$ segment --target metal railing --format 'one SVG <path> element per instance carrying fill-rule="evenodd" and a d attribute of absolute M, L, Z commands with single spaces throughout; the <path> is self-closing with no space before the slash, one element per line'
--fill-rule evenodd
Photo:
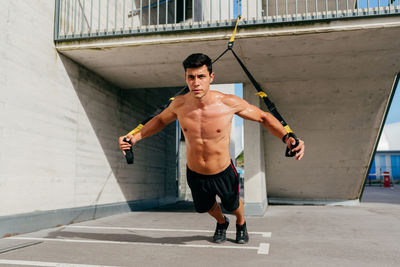
<path fill-rule="evenodd" d="M 260 24 L 293 23 L 304 21 L 312 21 L 358 17 L 387 15 L 400 14 L 400 0 L 56 0 L 56 12 L 54 33 L 56 41 L 111 36 L 118 36 L 157 32 L 179 31 L 232 26 L 238 13 L 242 15 L 241 25 Z"/>

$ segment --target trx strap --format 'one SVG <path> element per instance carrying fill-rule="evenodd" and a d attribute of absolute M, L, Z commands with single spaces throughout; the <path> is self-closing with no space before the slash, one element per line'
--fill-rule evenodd
<path fill-rule="evenodd" d="M 292 130 L 291 130 L 289 126 L 282 117 L 278 111 L 275 105 L 269 98 L 255 79 L 241 60 L 233 50 L 234 41 L 238 24 L 242 16 L 238 16 L 233 34 L 228 44 L 228 47 L 226 51 L 230 50 L 247 76 L 251 82 L 258 92 L 256 95 L 260 96 L 263 100 L 267 107 L 269 111 L 283 126 L 287 133 L 282 140 L 286 145 L 286 137 L 293 137 L 296 143 L 289 148 L 289 147 L 286 148 L 285 157 L 293 157 L 297 153 L 290 151 L 299 145 L 299 140 Z"/>
<path fill-rule="evenodd" d="M 296 142 L 291 148 L 287 147 L 285 154 L 286 157 L 291 157 L 295 156 L 295 153 L 290 151 L 299 145 L 299 140 L 289 126 L 284 120 L 277 110 L 275 105 L 268 97 L 261 87 L 254 78 L 240 59 L 236 54 L 233 49 L 234 42 L 238 25 L 238 24 L 242 16 L 238 16 L 235 26 L 234 30 L 229 41 L 227 49 L 220 54 L 212 63 L 213 64 L 220 59 L 224 54 L 230 50 L 249 79 L 258 92 L 257 94 L 263 99 L 269 111 L 282 125 L 285 129 L 287 133 L 282 140 L 286 145 L 285 141 L 287 137 L 293 137 Z M 174 95 L 174 96 L 169 99 L 168 103 L 160 107 L 148 117 L 143 121 L 133 130 L 125 135 L 134 135 L 138 133 L 146 123 L 163 111 L 164 109 L 168 107 L 175 97 L 184 93 L 185 93 L 188 88 L 189 87 L 185 86 Z M 125 150 L 126 155 L 125 156 L 128 164 L 133 164 L 134 158 L 132 147 L 128 150 Z M 131 143 L 131 140 L 127 141 L 126 136 L 123 140 L 126 142 Z"/>

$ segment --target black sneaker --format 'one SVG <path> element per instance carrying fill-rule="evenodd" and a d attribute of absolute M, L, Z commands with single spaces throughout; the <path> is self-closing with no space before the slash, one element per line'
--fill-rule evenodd
<path fill-rule="evenodd" d="M 225 216 L 224 215 L 225 219 L 225 223 L 223 224 L 219 224 L 217 223 L 216 229 L 213 237 L 213 241 L 216 243 L 222 243 L 226 241 L 226 231 L 229 225 L 229 219 Z"/>
<path fill-rule="evenodd" d="M 240 244 L 244 244 L 248 242 L 249 240 L 249 238 L 246 226 L 246 222 L 242 225 L 237 225 L 236 223 L 236 231 L 237 229 L 236 236 L 236 243 Z"/>

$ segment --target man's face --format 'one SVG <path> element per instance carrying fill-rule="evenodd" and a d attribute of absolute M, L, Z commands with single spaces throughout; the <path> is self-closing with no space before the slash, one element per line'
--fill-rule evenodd
<path fill-rule="evenodd" d="M 200 99 L 204 96 L 206 95 L 209 90 L 210 84 L 213 80 L 214 76 L 214 73 L 209 73 L 206 65 L 196 68 L 187 68 L 185 74 L 185 79 L 190 91 L 190 93 L 194 97 L 198 99 Z"/>

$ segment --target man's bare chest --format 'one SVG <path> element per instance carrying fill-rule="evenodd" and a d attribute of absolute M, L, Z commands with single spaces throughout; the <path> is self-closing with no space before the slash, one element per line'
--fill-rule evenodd
<path fill-rule="evenodd" d="M 231 122 L 234 114 L 233 114 L 232 110 L 222 105 L 216 105 L 205 108 L 197 108 L 185 107 L 179 110 L 177 114 L 178 119 L 181 127 L 184 133 L 186 138 L 192 138 L 213 139 L 229 135 L 231 127 Z"/>

